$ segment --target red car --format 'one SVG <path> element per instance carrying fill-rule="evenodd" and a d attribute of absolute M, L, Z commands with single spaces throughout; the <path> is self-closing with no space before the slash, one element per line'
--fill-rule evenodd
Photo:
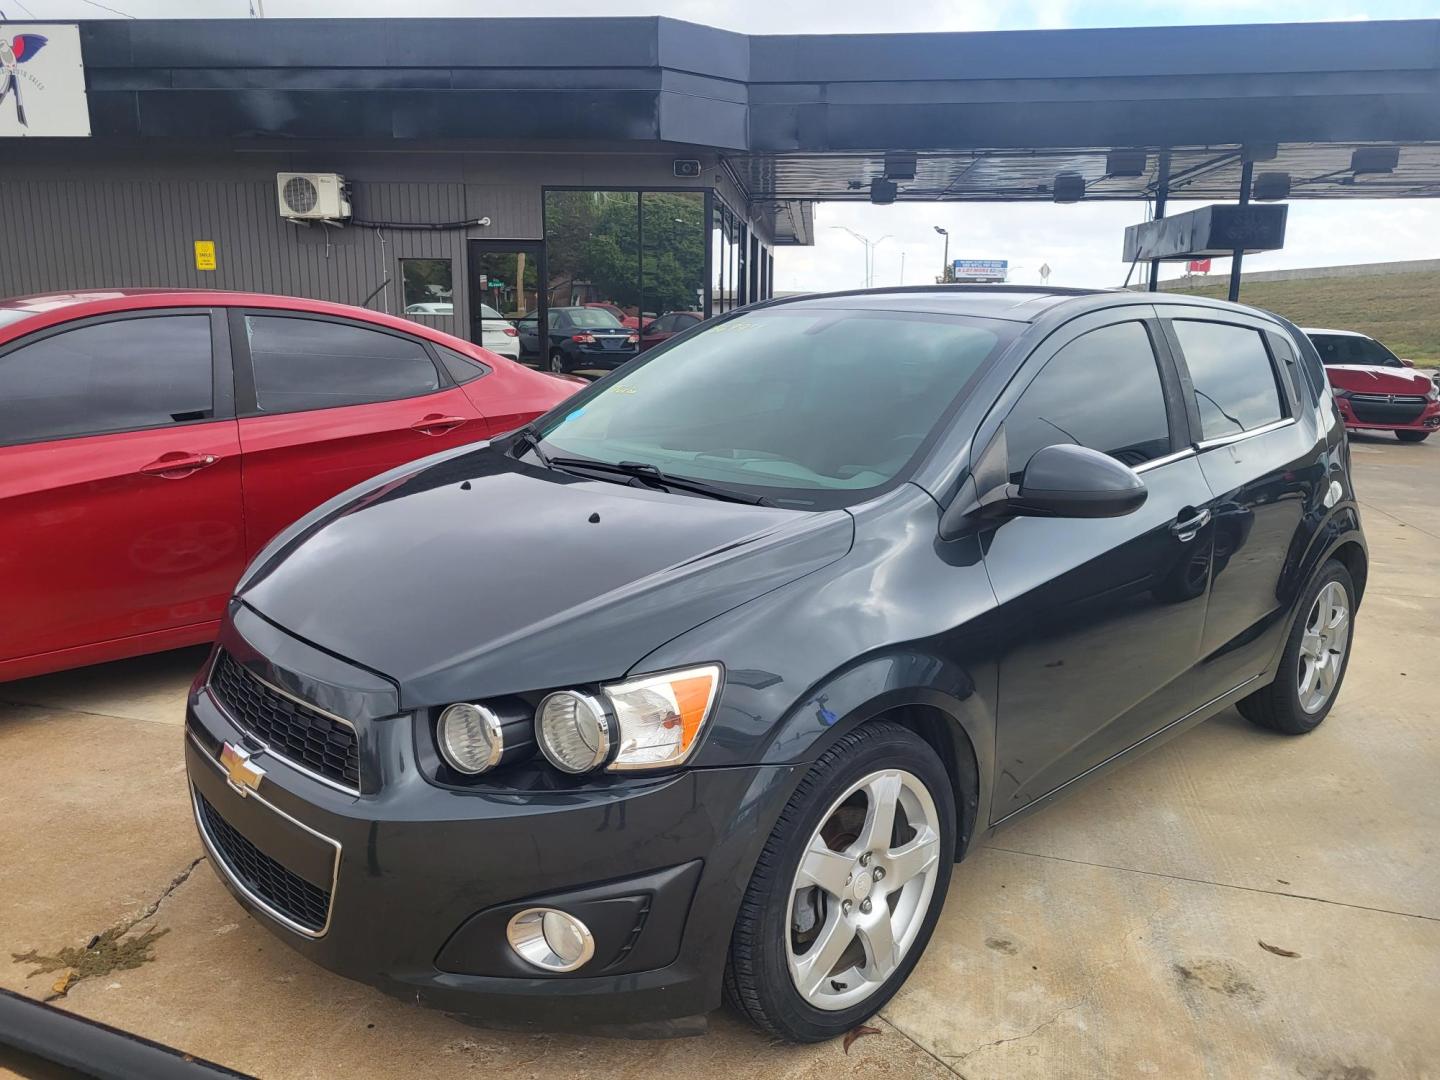
<path fill-rule="evenodd" d="M 1347 429 L 1372 429 L 1393 431 L 1401 442 L 1421 442 L 1440 426 L 1440 393 L 1430 375 L 1414 370 L 1411 362 L 1401 359 L 1373 338 L 1351 331 L 1308 328 L 1304 331 L 1318 350 Z"/>
<path fill-rule="evenodd" d="M 419 457 L 516 428 L 568 397 L 579 384 L 531 370 L 429 327 L 368 310 L 295 298 L 213 291 L 116 290 L 0 300 L 0 598 L 0 681 L 208 641 L 217 628 L 233 586 L 250 558 L 278 531 L 326 499 L 379 472 Z"/>
<path fill-rule="evenodd" d="M 651 348 L 699 324 L 705 318 L 700 312 L 684 311 L 667 313 L 651 321 L 642 333 L 640 345 L 641 351 Z"/>
<path fill-rule="evenodd" d="M 589 302 L 580 306 L 608 311 L 626 328 L 637 329 L 641 328 L 641 319 L 637 316 L 628 314 L 616 304 L 609 302 Z M 649 325 L 648 319 L 645 325 Z"/>

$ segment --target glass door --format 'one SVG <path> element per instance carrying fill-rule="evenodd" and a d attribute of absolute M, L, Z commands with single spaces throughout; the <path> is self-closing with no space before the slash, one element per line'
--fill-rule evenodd
<path fill-rule="evenodd" d="M 514 356 L 518 350 L 521 362 L 535 364 L 543 354 L 538 333 L 526 333 L 530 328 L 544 326 L 546 298 L 541 287 L 544 244 L 539 241 L 509 241 L 470 240 L 468 244 L 469 282 L 470 340 L 501 355 Z"/>

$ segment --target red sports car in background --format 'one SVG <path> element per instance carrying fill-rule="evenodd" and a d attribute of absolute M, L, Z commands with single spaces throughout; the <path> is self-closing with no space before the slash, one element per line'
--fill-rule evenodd
<path fill-rule="evenodd" d="M 581 383 L 539 373 L 427 326 L 360 308 L 270 295 L 201 291 L 115 290 L 0 300 L 0 611 L 0 681 L 210 640 L 243 567 L 275 533 L 326 499 L 377 473 L 419 457 L 513 429 L 565 399 Z"/>
<path fill-rule="evenodd" d="M 1309 328 L 1304 331 L 1318 350 L 1347 429 L 1393 430 L 1401 442 L 1421 442 L 1440 426 L 1440 392 L 1430 376 L 1415 369 L 1373 338 L 1351 331 Z"/>

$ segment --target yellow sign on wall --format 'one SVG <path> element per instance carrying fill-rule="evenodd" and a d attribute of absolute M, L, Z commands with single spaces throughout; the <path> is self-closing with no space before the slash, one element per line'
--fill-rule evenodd
<path fill-rule="evenodd" d="M 195 240 L 194 246 L 195 269 L 202 271 L 215 271 L 217 266 L 215 241 L 205 240 Z"/>

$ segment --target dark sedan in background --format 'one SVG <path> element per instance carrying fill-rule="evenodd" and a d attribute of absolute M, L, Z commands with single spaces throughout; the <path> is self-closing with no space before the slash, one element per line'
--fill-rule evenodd
<path fill-rule="evenodd" d="M 537 313 L 532 312 L 517 320 L 522 358 L 539 359 L 540 365 L 557 374 L 591 370 L 611 370 L 631 359 L 639 352 L 639 331 L 625 326 L 607 310 L 582 306 L 550 307 L 547 314 L 548 332 L 543 339 L 539 329 Z"/>

